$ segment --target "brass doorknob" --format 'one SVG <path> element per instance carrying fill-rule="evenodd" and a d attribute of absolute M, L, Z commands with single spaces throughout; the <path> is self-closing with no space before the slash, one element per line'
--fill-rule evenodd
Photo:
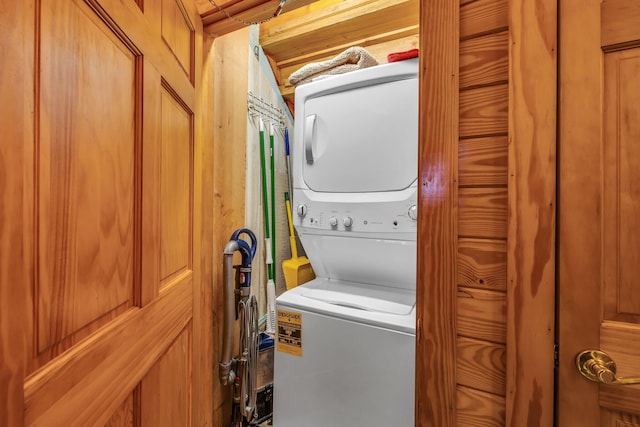
<path fill-rule="evenodd" d="M 616 375 L 617 368 L 616 364 L 612 358 L 604 352 L 597 350 L 587 350 L 580 353 L 576 358 L 576 365 L 579 371 L 583 376 L 592 381 L 608 384 L 628 385 L 633 384 L 640 384 L 640 378 L 621 378 Z"/>

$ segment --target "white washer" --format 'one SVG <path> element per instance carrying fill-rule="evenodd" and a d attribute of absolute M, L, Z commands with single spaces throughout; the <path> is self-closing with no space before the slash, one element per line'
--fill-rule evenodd
<path fill-rule="evenodd" d="M 418 61 L 408 60 L 326 78 L 298 87 L 296 91 L 296 123 L 292 153 L 294 225 L 318 278 L 282 294 L 277 300 L 278 320 L 274 374 L 274 427 L 281 427 L 386 427 L 394 425 L 414 425 L 416 220 L 417 206 L 417 149 Z"/>

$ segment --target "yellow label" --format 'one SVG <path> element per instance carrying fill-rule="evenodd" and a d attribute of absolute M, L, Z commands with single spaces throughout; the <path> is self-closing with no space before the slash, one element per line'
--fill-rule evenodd
<path fill-rule="evenodd" d="M 277 310 L 277 325 L 278 329 L 277 350 L 281 352 L 300 357 L 302 357 L 302 313 L 282 310 Z"/>

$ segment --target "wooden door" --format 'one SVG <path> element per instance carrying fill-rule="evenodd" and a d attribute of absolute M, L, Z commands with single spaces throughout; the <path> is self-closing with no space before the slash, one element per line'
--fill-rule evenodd
<path fill-rule="evenodd" d="M 557 405 L 557 426 L 608 426 L 627 427 L 640 426 L 640 386 L 598 384 L 580 376 L 575 365 L 576 355 L 583 350 L 598 349 L 610 355 L 616 363 L 619 377 L 640 377 L 640 161 L 640 3 L 635 0 L 561 0 L 560 5 L 560 71 L 558 227 L 558 313 L 559 357 Z"/>
<path fill-rule="evenodd" d="M 201 22 L 191 0 L 1 0 L 0 27 L 3 33 L 0 74 L 0 237 L 0 426 L 182 426 L 211 424 L 211 360 L 204 359 L 211 351 L 203 299 L 211 280 L 203 267 L 211 262 L 211 252 L 203 236 L 210 230 L 202 218 L 203 195 L 211 191 L 202 184 L 200 117 L 197 97 L 201 65 Z"/>

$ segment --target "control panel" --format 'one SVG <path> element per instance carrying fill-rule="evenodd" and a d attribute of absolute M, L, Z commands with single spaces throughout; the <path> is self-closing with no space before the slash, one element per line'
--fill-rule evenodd
<path fill-rule="evenodd" d="M 295 225 L 300 226 L 320 232 L 325 231 L 364 233 L 415 233 L 417 229 L 417 201 L 415 197 L 402 201 L 344 203 L 312 201 L 304 197 L 303 193 L 298 193 L 294 201 L 297 214 L 293 221 Z"/>

